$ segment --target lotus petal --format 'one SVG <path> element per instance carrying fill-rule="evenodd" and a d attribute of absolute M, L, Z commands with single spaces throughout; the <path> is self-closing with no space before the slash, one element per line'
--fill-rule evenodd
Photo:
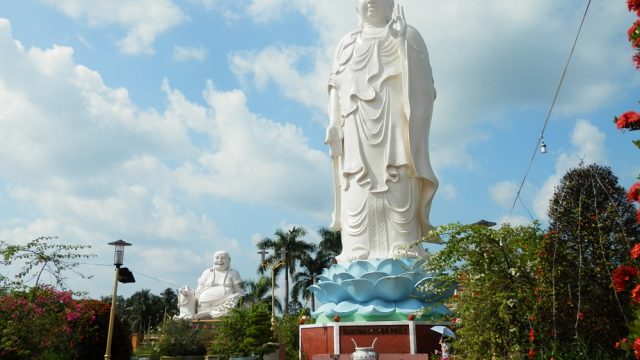
<path fill-rule="evenodd" d="M 364 316 L 380 316 L 393 314 L 396 310 L 394 305 L 385 301 L 379 300 L 375 300 L 370 302 L 365 305 L 361 306 L 359 313 Z"/>
<path fill-rule="evenodd" d="M 409 298 L 411 299 L 404 300 L 396 303 L 396 311 L 402 313 L 409 313 L 414 312 L 420 310 L 426 305 L 424 302 L 414 298 Z"/>
<path fill-rule="evenodd" d="M 349 298 L 349 294 L 345 291 L 343 287 L 333 282 L 325 282 L 316 284 L 316 285 L 324 291 L 329 299 L 333 302 L 338 303 Z"/>
<path fill-rule="evenodd" d="M 312 285 L 308 287 L 308 290 L 314 294 L 317 301 L 318 300 L 321 304 L 326 304 L 331 302 L 331 300 L 327 295 L 325 291 L 317 285 Z"/>
<path fill-rule="evenodd" d="M 387 274 L 392 276 L 399 275 L 405 272 L 407 268 L 405 264 L 401 260 L 395 259 L 385 259 L 377 266 L 377 271 L 383 272 Z"/>
<path fill-rule="evenodd" d="M 341 316 L 347 316 L 352 314 L 358 311 L 359 305 L 356 304 L 352 302 L 347 301 L 343 301 L 338 304 L 334 308 L 336 313 Z"/>
<path fill-rule="evenodd" d="M 375 271 L 376 269 L 370 262 L 363 260 L 357 260 L 348 265 L 348 272 L 354 276 L 355 278 L 359 278 L 360 277 L 364 274 L 368 272 Z"/>
<path fill-rule="evenodd" d="M 333 277 L 334 274 L 347 272 L 346 268 L 343 266 L 339 264 L 334 264 L 330 266 L 325 275 L 330 278 L 334 278 Z"/>
<path fill-rule="evenodd" d="M 415 284 L 427 277 L 427 274 L 423 272 L 421 272 L 410 271 L 402 274 L 399 275 L 401 275 L 410 278 L 414 283 Z"/>
<path fill-rule="evenodd" d="M 350 280 L 355 278 L 352 274 L 345 272 L 343 273 L 337 273 L 333 275 L 333 280 L 334 282 L 339 284 L 343 282 L 343 281 Z"/>
<path fill-rule="evenodd" d="M 378 298 L 384 300 L 392 302 L 408 299 L 411 294 L 414 290 L 414 285 L 412 280 L 402 276 L 388 276 L 379 279 L 375 284 L 376 293 Z"/>
<path fill-rule="evenodd" d="M 341 285 L 350 296 L 354 300 L 359 303 L 363 303 L 372 300 L 376 295 L 376 289 L 372 283 L 365 279 L 352 279 L 343 281 Z"/>
<path fill-rule="evenodd" d="M 335 314 L 335 310 L 334 309 L 336 305 L 335 303 L 326 303 L 319 307 L 316 311 L 312 311 L 311 313 L 312 317 L 316 318 L 321 315 L 333 316 Z"/>
<path fill-rule="evenodd" d="M 383 272 L 375 271 L 373 272 L 369 272 L 362 275 L 361 278 L 369 281 L 373 284 L 374 284 L 381 278 L 387 276 L 387 274 Z"/>
<path fill-rule="evenodd" d="M 316 278 L 317 282 L 326 282 L 333 281 L 332 279 L 325 275 L 318 275 Z"/>

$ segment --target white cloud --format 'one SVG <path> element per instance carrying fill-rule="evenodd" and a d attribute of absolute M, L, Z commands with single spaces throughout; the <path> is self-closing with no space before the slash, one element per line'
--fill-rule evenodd
<path fill-rule="evenodd" d="M 499 205 L 503 208 L 509 208 L 511 207 L 516 194 L 518 190 L 518 185 L 513 181 L 502 181 L 494 185 L 489 188 L 489 193 L 493 201 Z"/>
<path fill-rule="evenodd" d="M 58 46 L 26 49 L 14 39 L 8 21 L 0 18 L 0 126 L 5 136 L 0 144 L 0 173 L 6 188 L 1 190 L 3 204 L 16 209 L 15 218 L 0 218 L 0 238 L 23 241 L 44 235 L 58 235 L 68 243 L 87 243 L 95 246 L 102 254 L 106 243 L 122 237 L 135 244 L 128 263 L 144 272 L 161 275 L 165 269 L 159 259 L 175 263 L 185 258 L 191 259 L 181 273 L 198 274 L 211 262 L 194 256 L 194 249 L 227 249 L 242 259 L 239 242 L 220 232 L 210 209 L 212 200 L 273 205 L 307 215 L 328 217 L 330 197 L 321 195 L 331 191 L 329 162 L 323 152 L 311 149 L 301 129 L 291 124 L 279 123 L 254 113 L 247 106 L 245 93 L 240 90 L 221 91 L 209 86 L 203 92 L 205 106 L 189 100 L 166 80 L 160 85 L 166 99 L 166 109 L 139 108 L 130 97 L 126 88 L 113 88 L 106 84 L 99 73 L 75 62 L 72 48 Z M 180 283 L 189 280 L 179 274 L 172 275 Z M 150 256 L 159 261 L 147 263 Z"/>
<path fill-rule="evenodd" d="M 154 41 L 158 35 L 188 19 L 181 9 L 170 0 L 139 0 L 135 1 L 123 0 L 99 1 L 71 0 L 42 0 L 51 6 L 56 8 L 69 17 L 85 21 L 91 26 L 117 25 L 127 29 L 127 35 L 118 41 L 119 50 L 126 54 L 152 54 Z"/>
<path fill-rule="evenodd" d="M 173 51 L 173 60 L 177 62 L 200 61 L 200 62 L 204 60 L 206 55 L 206 50 L 202 47 L 188 47 L 174 46 Z"/>
<path fill-rule="evenodd" d="M 457 198 L 458 194 L 456 189 L 454 185 L 450 184 L 443 184 L 445 185 L 440 185 L 438 189 L 438 196 L 443 196 L 445 199 L 450 200 Z"/>

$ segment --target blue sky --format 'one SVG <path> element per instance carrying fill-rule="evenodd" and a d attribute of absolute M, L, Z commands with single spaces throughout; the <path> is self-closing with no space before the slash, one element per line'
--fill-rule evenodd
<path fill-rule="evenodd" d="M 92 245 L 97 257 L 79 269 L 95 277 L 91 280 L 69 279 L 72 288 L 97 296 L 111 293 L 111 270 L 112 248 L 106 244 L 119 238 L 135 244 L 125 252 L 125 264 L 138 273 L 136 284 L 120 287 L 124 296 L 143 288 L 158 292 L 167 287 L 193 285 L 217 249 L 227 249 L 243 278 L 254 278 L 259 259 L 254 242 L 278 229 L 301 225 L 309 230 L 309 241 L 318 241 L 315 229 L 328 225 L 332 204 L 330 162 L 323 141 L 326 122 L 326 83 L 334 47 L 341 35 L 356 27 L 355 0 L 101 0 L 28 0 L 5 2 L 0 11 L 0 238 L 17 244 L 39 236 L 59 236 L 61 242 Z M 625 31 L 634 19 L 623 1 L 593 1 L 544 139 L 550 152 L 536 157 L 522 193 L 522 201 L 509 217 L 511 205 L 542 127 L 587 1 L 463 0 L 403 0 L 408 22 L 422 33 L 429 49 L 438 94 L 430 139 L 432 164 L 441 184 L 430 215 L 434 225 L 483 219 L 517 224 L 530 222 L 532 217 L 545 221 L 547 201 L 563 172 L 583 161 L 609 165 L 625 187 L 631 185 L 640 171 L 638 152 L 632 145 L 633 134 L 619 132 L 611 122 L 614 115 L 639 107 L 640 77 L 633 67 Z"/>

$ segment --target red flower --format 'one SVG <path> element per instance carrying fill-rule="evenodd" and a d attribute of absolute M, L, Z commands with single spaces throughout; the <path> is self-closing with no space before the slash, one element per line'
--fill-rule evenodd
<path fill-rule="evenodd" d="M 632 248 L 630 252 L 632 258 L 635 259 L 639 258 L 640 256 L 640 243 L 636 243 Z"/>
<path fill-rule="evenodd" d="M 629 111 L 624 113 L 619 117 L 615 117 L 615 122 L 618 129 L 626 129 L 635 130 L 640 128 L 640 114 L 634 111 Z"/>
<path fill-rule="evenodd" d="M 531 347 L 528 353 L 528 357 L 531 359 L 533 359 L 535 356 L 535 352 L 533 348 L 534 347 Z"/>
<path fill-rule="evenodd" d="M 534 342 L 535 340 L 535 333 L 533 328 L 530 328 L 529 335 L 530 342 Z"/>
<path fill-rule="evenodd" d="M 640 303 L 640 285 L 636 285 L 632 291 L 631 292 L 631 297 L 632 301 L 634 301 L 638 303 Z"/>
<path fill-rule="evenodd" d="M 627 0 L 627 3 L 629 11 L 633 12 L 637 12 L 640 17 L 640 0 Z"/>
<path fill-rule="evenodd" d="M 636 20 L 633 25 L 629 28 L 627 33 L 628 35 L 628 39 L 629 41 L 634 42 L 639 36 L 640 38 L 640 20 Z"/>
<path fill-rule="evenodd" d="M 615 292 L 621 292 L 626 288 L 627 284 L 631 278 L 636 277 L 638 273 L 638 269 L 634 267 L 630 266 L 620 266 L 613 270 L 612 277 L 612 281 Z"/>
<path fill-rule="evenodd" d="M 583 312 L 577 312 L 576 317 L 577 319 L 581 321 L 582 319 L 583 321 L 585 316 Z"/>
<path fill-rule="evenodd" d="M 637 359 L 640 359 L 640 337 L 636 338 L 632 345 L 634 352 L 635 355 Z"/>
<path fill-rule="evenodd" d="M 635 63 L 636 69 L 640 70 L 640 52 L 634 55 L 632 59 L 633 59 L 634 63 Z"/>

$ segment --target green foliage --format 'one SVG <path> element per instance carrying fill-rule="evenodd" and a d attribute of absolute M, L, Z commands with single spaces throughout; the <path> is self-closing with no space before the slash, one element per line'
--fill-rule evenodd
<path fill-rule="evenodd" d="M 490 359 L 494 356 L 501 358 L 521 358 L 529 351 L 531 322 L 540 307 L 540 302 L 536 295 L 536 278 L 535 273 L 542 232 L 538 225 L 513 227 L 504 226 L 497 230 L 477 225 L 463 225 L 455 224 L 437 228 L 437 232 L 440 237 L 447 240 L 443 249 L 431 257 L 426 264 L 428 270 L 439 275 L 439 280 L 445 282 L 458 282 L 460 289 L 451 301 L 451 305 L 461 320 L 462 326 L 458 331 L 459 339 L 454 344 L 458 354 L 465 359 Z"/>
<path fill-rule="evenodd" d="M 626 194 L 609 168 L 595 165 L 571 169 L 562 179 L 552 198 L 549 211 L 550 229 L 545 238 L 540 256 L 542 273 L 542 294 L 550 304 L 546 312 L 540 314 L 544 333 L 549 340 L 549 351 L 555 354 L 558 349 L 573 348 L 585 355 L 601 354 L 603 358 L 621 356 L 614 349 L 614 343 L 624 336 L 629 312 L 628 301 L 621 299 L 611 286 L 611 272 L 615 267 L 628 261 L 628 252 L 632 244 L 638 241 L 639 229 L 635 217 L 635 208 L 625 199 Z"/>
<path fill-rule="evenodd" d="M 299 353 L 299 319 L 301 315 L 286 315 L 279 321 L 277 330 L 279 342 L 283 345 L 286 359 L 298 359 Z"/>
<path fill-rule="evenodd" d="M 20 265 L 21 269 L 12 280 L 2 274 L 0 278 L 0 288 L 6 289 L 25 289 L 30 282 L 34 281 L 35 286 L 42 284 L 42 273 L 48 273 L 53 280 L 53 285 L 65 290 L 65 272 L 70 271 L 83 278 L 88 277 L 74 270 L 79 265 L 78 260 L 92 258 L 95 254 L 85 253 L 91 246 L 79 245 L 68 245 L 51 243 L 58 238 L 52 237 L 40 237 L 22 245 L 10 244 L 0 239 L 0 246 L 1 264 L 7 266 L 15 264 Z"/>
<path fill-rule="evenodd" d="M 190 321 L 182 320 L 177 320 L 167 319 L 161 325 L 162 331 L 160 339 L 156 345 L 156 350 L 160 355 L 173 356 L 206 355 L 206 348 L 202 331 L 199 329 L 193 328 Z"/>
<path fill-rule="evenodd" d="M 209 349 L 209 353 L 215 355 L 225 358 L 232 356 L 246 356 L 253 355 L 262 357 L 263 355 L 271 353 L 277 348 L 270 326 L 270 316 L 266 305 L 262 304 L 254 304 L 246 308 L 236 308 L 222 318 L 216 329 L 215 337 L 213 342 Z"/>

